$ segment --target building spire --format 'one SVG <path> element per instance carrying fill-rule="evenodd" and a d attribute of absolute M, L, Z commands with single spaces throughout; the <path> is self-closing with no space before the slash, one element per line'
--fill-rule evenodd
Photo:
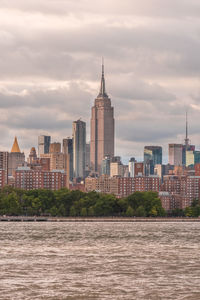
<path fill-rule="evenodd" d="M 18 143 L 16 135 L 14 141 L 11 151 L 13 153 L 21 153 Z"/>
<path fill-rule="evenodd" d="M 186 147 L 190 146 L 189 145 L 188 131 L 188 120 L 187 109 L 186 112 L 186 130 L 185 143 Z"/>
<path fill-rule="evenodd" d="M 100 91 L 98 97 L 108 97 L 107 93 L 106 95 L 105 85 L 104 70 L 104 59 L 102 56 L 102 73 L 101 80 Z"/>

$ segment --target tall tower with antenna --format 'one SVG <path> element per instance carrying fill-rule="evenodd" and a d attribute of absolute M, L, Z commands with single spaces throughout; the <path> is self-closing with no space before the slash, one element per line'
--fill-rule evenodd
<path fill-rule="evenodd" d="M 102 69 L 100 89 L 99 93 L 96 99 L 92 108 L 91 121 L 91 126 L 90 130 L 91 134 L 90 149 L 90 158 L 91 168 L 93 172 L 97 172 L 101 175 L 101 167 L 102 161 L 105 156 L 109 156 L 111 159 L 114 155 L 114 110 L 111 105 L 111 101 L 106 92 L 105 86 L 104 69 L 104 64 L 102 59 Z"/>
<path fill-rule="evenodd" d="M 186 151 L 189 147 L 189 145 L 190 141 L 188 137 L 188 119 L 187 110 L 186 112 L 186 132 L 185 141 Z"/>
<path fill-rule="evenodd" d="M 195 145 L 191 145 L 188 133 L 188 113 L 186 110 L 186 128 L 185 126 L 186 131 L 185 135 L 184 144 L 182 147 L 182 164 L 185 166 L 189 165 L 189 164 L 191 161 L 191 157 L 194 157 Z"/>

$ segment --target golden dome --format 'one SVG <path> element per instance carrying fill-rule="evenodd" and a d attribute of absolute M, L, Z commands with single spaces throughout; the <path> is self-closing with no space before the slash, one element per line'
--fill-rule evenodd
<path fill-rule="evenodd" d="M 18 144 L 17 137 L 15 137 L 13 145 L 11 151 L 11 153 L 21 153 L 20 149 Z"/>

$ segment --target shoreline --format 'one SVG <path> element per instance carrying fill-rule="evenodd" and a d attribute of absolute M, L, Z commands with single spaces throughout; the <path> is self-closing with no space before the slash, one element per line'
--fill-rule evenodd
<path fill-rule="evenodd" d="M 161 218 L 151 217 L 142 218 L 136 217 L 39 217 L 35 216 L 31 217 L 25 216 L 0 216 L 0 222 L 76 222 L 114 222 L 124 223 L 129 222 L 129 223 L 144 222 L 200 222 L 200 218 L 186 217 L 170 217 L 166 218 L 166 217 Z"/>

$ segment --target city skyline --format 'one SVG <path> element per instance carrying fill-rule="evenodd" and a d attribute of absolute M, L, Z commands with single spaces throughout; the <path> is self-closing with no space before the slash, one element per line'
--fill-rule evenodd
<path fill-rule="evenodd" d="M 171 145 L 173 145 L 181 147 L 181 154 L 180 158 L 178 154 L 178 161 L 179 159 L 182 163 L 182 155 L 184 155 L 186 155 L 185 152 L 182 153 L 182 151 L 186 150 L 182 150 L 182 148 L 185 149 L 190 150 L 193 152 L 195 149 L 195 145 L 192 144 L 191 141 L 188 130 L 188 114 L 186 111 L 185 128 L 185 138 L 182 143 L 178 143 L 176 142 L 167 144 L 167 147 L 165 148 L 162 146 L 151 143 L 148 145 L 144 143 L 144 147 L 142 150 L 141 148 L 140 156 L 135 155 L 136 161 L 141 162 L 145 160 L 143 151 L 145 151 L 145 148 L 157 148 L 161 148 L 161 160 L 163 160 L 163 164 L 173 164 L 170 157 L 170 151 L 169 149 Z M 41 135 L 37 137 L 38 143 L 38 145 L 32 145 L 30 146 L 32 147 L 27 150 L 27 154 L 24 150 L 20 153 L 24 153 L 27 159 L 30 152 L 30 150 L 33 146 L 37 149 L 36 152 L 37 155 L 40 156 L 40 150 L 39 152 L 40 147 L 45 146 L 44 145 L 41 139 L 48 138 L 48 147 L 50 146 L 50 142 L 56 144 L 56 143 L 62 145 L 64 140 L 71 139 L 69 140 L 73 141 L 73 129 L 74 123 L 78 122 L 79 121 L 83 123 L 85 123 L 85 128 L 87 124 L 83 121 L 82 122 L 81 118 L 77 121 L 73 121 L 71 125 L 72 125 L 72 133 L 70 137 L 64 138 L 66 137 L 61 137 L 61 140 L 56 139 L 51 141 L 51 136 L 49 136 Z M 128 164 L 129 160 L 131 156 L 127 157 L 119 156 L 116 157 L 120 157 L 122 162 L 126 164 Z M 16 142 L 18 147 L 18 137 L 14 136 L 14 144 L 12 144 L 11 151 L 11 153 Z M 1 149 L 1 151 L 5 151 L 10 152 L 10 149 Z M 196 152 L 199 152 L 200 150 L 197 145 L 196 150 Z M 101 156 L 104 158 L 108 155 L 106 153 L 105 156 Z M 183 164 L 185 164 L 185 160 L 183 160 Z M 87 145 L 90 145 L 90 140 L 89 140 L 89 144 Z M 164 152 L 167 155 L 163 155 Z M 86 144 L 88 141 L 85 140 Z M 115 145 L 114 147 L 114 152 L 115 150 Z M 100 167 L 99 172 L 101 168 L 102 167 Z M 179 161 L 178 166 L 180 163 Z M 98 99 L 99 95 L 97 98 Z M 65 153 L 64 149 L 63 150 Z M 93 169 L 92 167 L 91 170 Z"/>
<path fill-rule="evenodd" d="M 142 159 L 143 146 L 151 144 L 160 145 L 166 150 L 168 143 L 183 143 L 185 136 L 184 128 L 185 118 L 185 110 L 188 109 L 190 127 L 189 134 L 193 144 L 200 148 L 199 135 L 199 76 L 200 78 L 198 55 L 200 46 L 198 42 L 198 29 L 200 25 L 197 12 L 200 8 L 198 1 L 182 1 L 180 12 L 178 1 L 168 1 L 167 6 L 158 1 L 127 1 L 125 6 L 118 1 L 106 3 L 106 12 L 104 1 L 97 3 L 79 1 L 75 4 L 58 0 L 47 4 L 36 1 L 31 5 L 23 1 L 12 1 L 1 3 L 1 16 L 2 40 L 1 55 L 2 59 L 0 63 L 1 73 L 0 109 L 2 117 L 0 123 L 1 149 L 5 150 L 10 149 L 14 136 L 17 136 L 22 149 L 27 156 L 32 145 L 37 145 L 37 135 L 51 135 L 54 141 L 61 141 L 72 134 L 71 123 L 81 117 L 87 124 L 87 140 L 89 140 L 90 109 L 99 87 L 101 56 L 105 57 L 107 84 L 112 103 L 115 108 L 116 130 L 116 155 L 120 155 L 125 159 L 132 156 Z M 163 154 L 165 162 L 167 155 L 167 149 Z"/>

